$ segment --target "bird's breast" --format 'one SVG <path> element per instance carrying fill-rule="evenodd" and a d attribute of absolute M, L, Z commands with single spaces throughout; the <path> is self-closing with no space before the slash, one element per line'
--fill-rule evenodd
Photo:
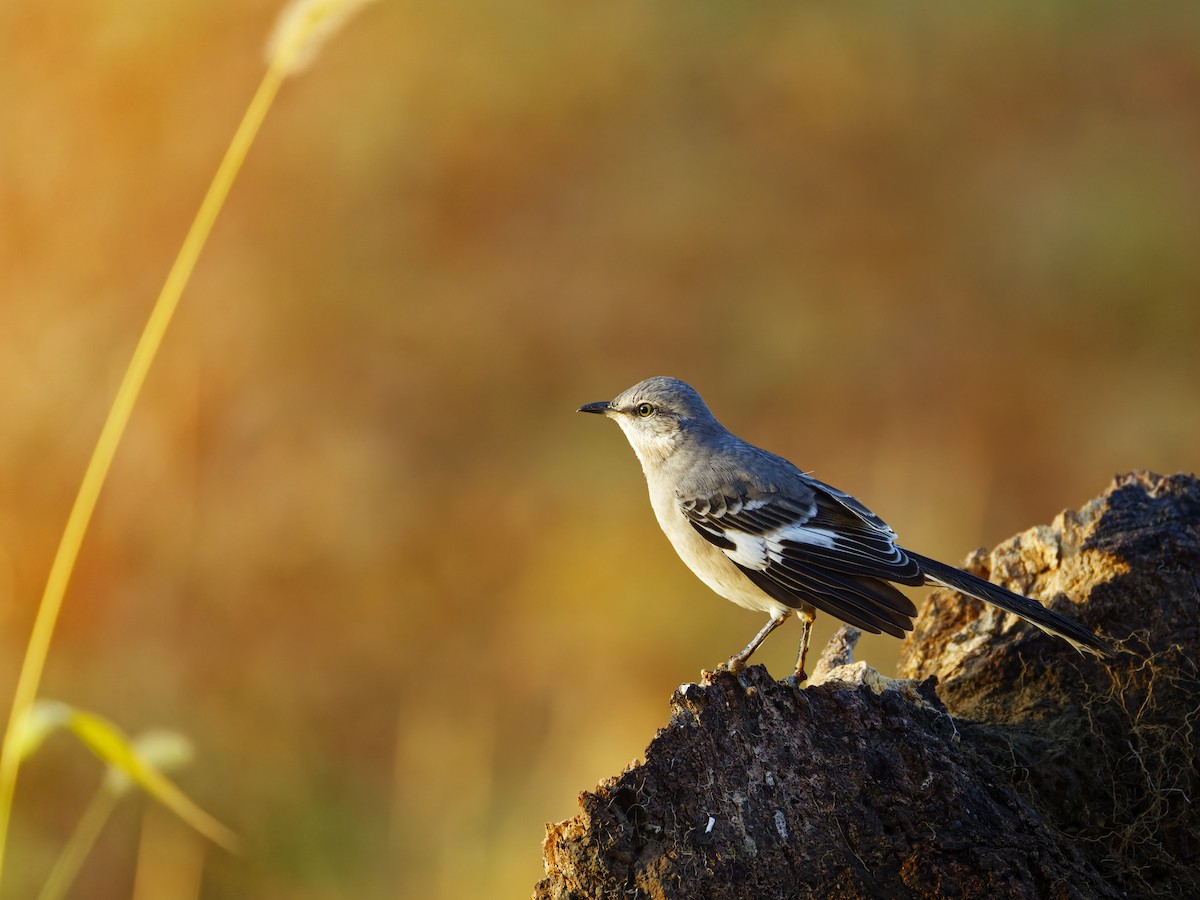
<path fill-rule="evenodd" d="M 651 482 L 650 498 L 658 523 L 679 556 L 692 572 L 712 590 L 722 597 L 745 608 L 777 615 L 786 610 L 786 606 L 766 594 L 753 584 L 721 550 L 701 536 L 691 525 L 681 510 L 674 491 L 657 489 Z"/>

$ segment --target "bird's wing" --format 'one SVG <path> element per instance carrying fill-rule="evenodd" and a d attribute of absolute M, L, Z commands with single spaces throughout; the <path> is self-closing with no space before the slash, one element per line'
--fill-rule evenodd
<path fill-rule="evenodd" d="M 921 585 L 924 581 L 919 565 L 897 546 L 895 533 L 884 522 L 854 498 L 804 475 L 784 492 L 747 486 L 739 490 L 705 496 L 680 498 L 680 510 L 697 532 L 718 548 L 761 590 L 790 607 L 809 605 L 873 633 L 885 632 L 898 636 L 911 629 L 916 610 L 911 601 L 887 582 Z"/>

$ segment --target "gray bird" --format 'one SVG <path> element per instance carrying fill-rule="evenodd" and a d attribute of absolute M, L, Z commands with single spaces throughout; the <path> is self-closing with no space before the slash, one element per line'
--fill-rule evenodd
<path fill-rule="evenodd" d="M 891 528 L 857 499 L 808 475 L 784 459 L 745 442 L 720 425 L 695 389 L 678 379 L 659 376 L 638 383 L 612 400 L 586 404 L 578 411 L 608 416 L 621 427 L 642 465 L 657 521 L 686 566 L 717 594 L 745 608 L 766 613 L 770 620 L 746 647 L 719 667 L 738 673 L 767 636 L 796 611 L 803 625 L 794 678 L 802 684 L 811 626 L 818 609 L 865 631 L 904 637 L 917 613 L 913 603 L 889 582 L 913 586 L 932 584 L 948 587 L 997 606 L 1072 644 L 1076 649 L 1106 657 L 1111 651 L 1107 644 L 1077 622 L 977 576 L 900 547 Z"/>

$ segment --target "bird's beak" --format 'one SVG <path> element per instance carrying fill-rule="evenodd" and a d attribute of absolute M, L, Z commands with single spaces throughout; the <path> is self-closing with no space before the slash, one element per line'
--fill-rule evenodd
<path fill-rule="evenodd" d="M 600 401 L 583 405 L 576 411 L 580 412 L 598 414 L 606 414 L 612 411 L 611 401 Z"/>

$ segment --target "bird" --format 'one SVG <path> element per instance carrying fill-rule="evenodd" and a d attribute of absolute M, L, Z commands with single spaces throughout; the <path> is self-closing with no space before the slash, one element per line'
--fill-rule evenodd
<path fill-rule="evenodd" d="M 902 547 L 891 527 L 854 496 L 816 479 L 787 460 L 740 439 L 720 424 L 694 387 L 674 377 L 656 376 L 635 384 L 611 400 L 584 404 L 577 411 L 605 416 L 619 424 L 642 466 L 657 522 L 684 563 L 711 590 L 741 607 L 768 614 L 768 622 L 743 649 L 716 668 L 740 674 L 763 641 L 795 612 L 802 624 L 801 638 L 792 680 L 803 685 L 811 627 L 818 610 L 864 631 L 904 637 L 918 613 L 911 600 L 893 585 L 946 587 L 999 607 L 1084 651 L 1104 658 L 1112 653 L 1109 644 L 1076 621 L 980 577 Z"/>

